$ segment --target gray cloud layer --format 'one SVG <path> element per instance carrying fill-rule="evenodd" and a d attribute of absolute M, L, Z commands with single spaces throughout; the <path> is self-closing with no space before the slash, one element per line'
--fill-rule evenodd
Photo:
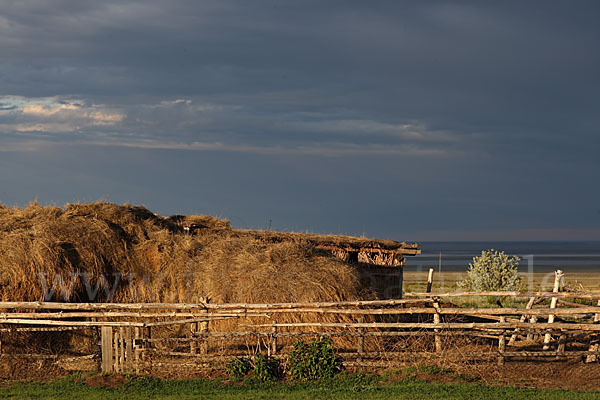
<path fill-rule="evenodd" d="M 0 155 L 5 161 L 0 174 L 5 184 L 23 188 L 1 194 L 0 201 L 21 203 L 42 192 L 47 200 L 70 201 L 96 194 L 69 171 L 86 171 L 110 199 L 154 204 L 162 212 L 190 211 L 247 216 L 245 224 L 255 226 L 277 213 L 281 227 L 389 235 L 418 234 L 427 237 L 427 231 L 506 230 L 541 229 L 595 229 L 600 221 L 597 205 L 600 189 L 589 184 L 600 176 L 598 103 L 600 59 L 597 2 L 544 2 L 288 1 L 146 1 L 142 2 L 49 0 L 2 3 L 0 20 Z M 214 160 L 212 172 L 238 190 L 221 189 L 224 197 L 246 198 L 228 203 L 218 196 L 202 206 L 179 201 L 177 196 L 143 186 L 138 191 L 112 184 L 120 175 L 102 171 L 101 163 L 92 168 L 94 154 L 120 154 L 110 162 L 130 170 L 132 180 L 139 181 L 148 166 L 143 157 L 158 159 L 170 179 L 183 186 L 188 181 L 213 182 L 208 170 L 195 173 L 170 168 L 178 158 L 200 165 L 199 158 Z M 68 160 L 67 172 L 54 179 L 55 190 L 35 192 L 33 173 L 58 167 L 59 159 Z M 18 172 L 14 168 L 27 152 L 33 165 Z M 230 169 L 261 175 L 269 184 L 248 176 L 225 173 Z M 319 204 L 308 202 L 297 191 L 322 198 Z M 296 193 L 285 197 L 286 204 L 276 200 L 278 192 Z M 408 208 L 421 218 L 402 218 Z M 244 185 L 247 180 L 255 182 L 257 193 Z M 60 189 L 65 186 L 80 188 L 68 194 Z M 76 145 L 81 157 L 69 154 Z M 203 194 L 198 188 L 190 196 Z"/>

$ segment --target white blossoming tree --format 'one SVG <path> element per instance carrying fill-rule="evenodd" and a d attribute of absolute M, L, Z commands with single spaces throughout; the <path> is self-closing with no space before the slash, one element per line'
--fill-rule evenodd
<path fill-rule="evenodd" d="M 521 284 L 517 269 L 520 259 L 517 257 L 509 257 L 503 252 L 492 250 L 482 251 L 481 256 L 473 257 L 473 263 L 469 264 L 469 268 L 467 272 L 467 277 L 458 283 L 460 288 L 470 291 L 503 291 L 518 290 Z"/>

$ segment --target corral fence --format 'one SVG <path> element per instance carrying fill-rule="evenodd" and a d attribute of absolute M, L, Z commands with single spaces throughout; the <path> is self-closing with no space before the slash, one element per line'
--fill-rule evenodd
<path fill-rule="evenodd" d="M 64 363 L 88 362 L 107 373 L 120 372 L 151 373 L 158 368 L 215 368 L 233 357 L 246 356 L 260 352 L 276 358 L 285 359 L 295 341 L 313 337 L 329 337 L 333 339 L 339 356 L 347 366 L 388 366 L 401 365 L 416 357 L 481 358 L 503 363 L 508 359 L 557 358 L 578 357 L 588 362 L 598 361 L 600 332 L 600 295 L 561 291 L 559 283 L 553 292 L 506 292 L 406 293 L 405 298 L 396 300 L 255 304 L 215 304 L 205 298 L 199 303 L 147 303 L 133 304 L 93 303 L 0 302 L 0 358 L 49 359 Z M 457 307 L 453 299 L 491 298 L 525 305 L 518 307 Z M 84 335 L 92 344 L 85 349 L 72 350 Z M 52 344 L 60 340 L 68 342 L 57 351 Z M 18 342 L 21 335 L 27 335 L 28 343 Z"/>

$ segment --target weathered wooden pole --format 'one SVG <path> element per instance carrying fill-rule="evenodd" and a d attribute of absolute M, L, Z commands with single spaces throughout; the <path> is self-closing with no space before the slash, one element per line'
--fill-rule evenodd
<path fill-rule="evenodd" d="M 134 339 L 132 333 L 132 327 L 125 327 L 125 368 L 127 373 L 133 371 L 134 363 L 133 357 L 134 347 Z"/>
<path fill-rule="evenodd" d="M 514 345 L 515 340 L 516 340 L 519 329 L 517 328 L 512 335 L 509 340 L 508 345 L 510 346 Z M 531 296 L 526 306 L 526 309 L 530 309 L 532 308 L 536 298 Z M 527 318 L 527 317 L 524 313 L 520 318 L 520 322 L 525 322 Z"/>
<path fill-rule="evenodd" d="M 433 277 L 434 272 L 434 268 L 429 268 L 429 270 L 427 282 L 426 293 L 431 293 L 432 289 Z"/>
<path fill-rule="evenodd" d="M 364 352 L 364 333 L 365 329 L 361 327 L 358 330 L 360 334 L 357 339 L 357 351 L 359 355 L 359 360 L 361 360 Z M 365 318 L 361 316 L 358 320 L 359 323 L 363 323 Z"/>
<path fill-rule="evenodd" d="M 555 273 L 555 278 L 553 292 L 557 293 L 560 291 L 563 274 L 562 270 L 556 270 Z M 546 332 L 544 339 L 544 343 L 543 350 L 547 350 L 550 348 L 549 344 L 551 340 L 551 334 Z M 558 299 L 557 297 L 552 297 L 550 307 L 552 309 L 556 308 L 557 303 Z M 554 323 L 555 317 L 554 313 L 548 316 L 548 323 L 550 324 Z"/>
<path fill-rule="evenodd" d="M 141 349 L 139 345 L 139 341 L 141 336 L 140 333 L 140 327 L 135 327 L 134 330 L 134 340 L 133 344 L 134 352 L 134 362 L 135 374 L 139 374 L 141 370 L 140 365 L 140 355 Z"/>
<path fill-rule="evenodd" d="M 144 353 L 144 357 L 150 371 L 152 370 L 152 357 L 153 359 L 152 350 L 152 342 L 149 340 L 152 339 L 152 331 L 151 327 L 147 326 L 145 329 L 144 335 L 146 340 L 144 342 L 144 347 L 146 351 Z"/>
<path fill-rule="evenodd" d="M 597 352 L 600 346 L 597 342 L 599 337 L 595 336 L 593 340 L 597 343 L 592 343 L 589 348 L 589 351 Z M 596 362 L 598 359 L 598 355 L 596 354 L 591 354 L 586 357 L 586 363 Z M 594 324 L 597 324 L 600 320 L 600 314 L 596 313 L 594 316 Z M 597 304 L 600 308 L 600 300 L 598 300 Z"/>
<path fill-rule="evenodd" d="M 505 361 L 505 355 L 504 357 L 506 341 L 505 336 L 505 332 L 503 329 L 500 334 L 498 347 L 499 355 L 497 361 L 499 366 L 500 365 L 504 365 Z M 501 316 L 499 321 L 501 324 L 506 322 L 506 318 L 503 316 Z"/>
<path fill-rule="evenodd" d="M 527 335 L 527 341 L 534 340 L 537 342 L 539 335 L 530 330 Z M 537 317 L 538 316 L 534 315 L 530 317 L 530 321 L 528 321 L 532 324 L 536 324 L 537 322 Z"/>
<path fill-rule="evenodd" d="M 198 324 L 197 322 L 194 322 L 190 323 L 190 331 L 189 336 L 191 340 L 190 341 L 190 355 L 196 355 L 197 351 L 197 347 L 196 334 L 198 330 Z"/>
<path fill-rule="evenodd" d="M 435 308 L 436 312 L 433 316 L 433 320 L 434 324 L 440 324 L 441 322 L 441 317 L 439 312 L 440 306 L 439 301 L 438 299 L 434 299 L 433 306 Z M 435 351 L 437 352 L 441 352 L 442 350 L 442 345 L 441 336 L 437 335 L 436 334 L 434 338 L 435 344 Z M 434 329 L 434 332 L 438 332 L 441 330 L 437 329 Z"/>
<path fill-rule="evenodd" d="M 398 268 L 399 290 L 398 300 L 403 298 L 403 272 L 404 262 L 402 262 L 400 266 L 396 267 Z"/>
<path fill-rule="evenodd" d="M 208 352 L 208 337 L 207 335 L 203 335 L 203 340 L 200 347 L 200 353 L 203 354 L 207 354 Z M 207 333 L 209 330 L 209 323 L 208 321 L 204 321 L 199 323 L 199 332 L 202 333 Z M 201 299 L 202 303 L 207 304 L 209 303 L 210 299 L 211 298 L 206 297 L 202 297 Z M 208 307 L 205 311 L 206 314 L 208 314 Z"/>
<path fill-rule="evenodd" d="M 115 328 L 113 332 L 113 355 L 114 353 L 113 362 L 113 371 L 114 373 L 118 373 L 120 372 L 119 363 L 119 330 Z"/>
<path fill-rule="evenodd" d="M 120 371 L 121 373 L 125 372 L 126 362 L 126 357 L 125 350 L 126 344 L 124 327 L 119 327 L 119 347 L 120 351 L 119 356 Z"/>
<path fill-rule="evenodd" d="M 113 342 L 112 327 L 101 327 L 101 368 L 103 373 L 109 374 L 113 372 Z"/>
<path fill-rule="evenodd" d="M 567 337 L 565 333 L 561 333 L 561 334 L 559 337 L 557 350 L 557 354 L 560 355 L 564 355 L 565 353 L 566 341 Z"/>
<path fill-rule="evenodd" d="M 277 353 L 277 338 L 278 328 L 277 326 L 273 326 L 271 330 L 272 335 L 271 337 L 270 350 L 270 354 L 268 355 L 273 355 Z M 275 325 L 278 321 L 274 321 Z"/>

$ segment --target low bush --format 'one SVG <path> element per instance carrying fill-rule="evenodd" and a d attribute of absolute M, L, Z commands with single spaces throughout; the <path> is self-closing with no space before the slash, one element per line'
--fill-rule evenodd
<path fill-rule="evenodd" d="M 227 374 L 237 379 L 241 379 L 247 376 L 251 371 L 253 378 L 263 382 L 278 380 L 282 376 L 280 360 L 273 359 L 260 353 L 259 353 L 252 357 L 235 358 L 228 361 L 225 366 L 225 370 Z"/>
<path fill-rule="evenodd" d="M 467 272 L 467 277 L 458 283 L 460 288 L 471 291 L 508 291 L 520 289 L 521 284 L 517 269 L 520 258 L 516 257 L 509 257 L 503 252 L 492 250 L 482 251 L 481 256 L 473 257 L 473 263 L 469 264 L 469 268 Z"/>
<path fill-rule="evenodd" d="M 334 376 L 342 370 L 342 366 L 341 362 L 336 355 L 331 340 L 327 338 L 320 338 L 314 340 L 308 344 L 300 341 L 296 342 L 289 358 L 288 373 L 292 379 L 305 380 L 330 378 Z"/>
<path fill-rule="evenodd" d="M 277 380 L 282 377 L 281 369 L 281 365 L 279 360 L 270 358 L 259 353 L 253 358 L 253 374 L 254 378 L 264 382 Z"/>
<path fill-rule="evenodd" d="M 252 364 L 251 366 L 250 358 L 246 357 L 239 358 L 235 358 L 231 359 L 226 363 L 225 367 L 225 371 L 228 375 L 233 377 L 237 379 L 241 379 L 247 375 L 252 369 Z"/>

